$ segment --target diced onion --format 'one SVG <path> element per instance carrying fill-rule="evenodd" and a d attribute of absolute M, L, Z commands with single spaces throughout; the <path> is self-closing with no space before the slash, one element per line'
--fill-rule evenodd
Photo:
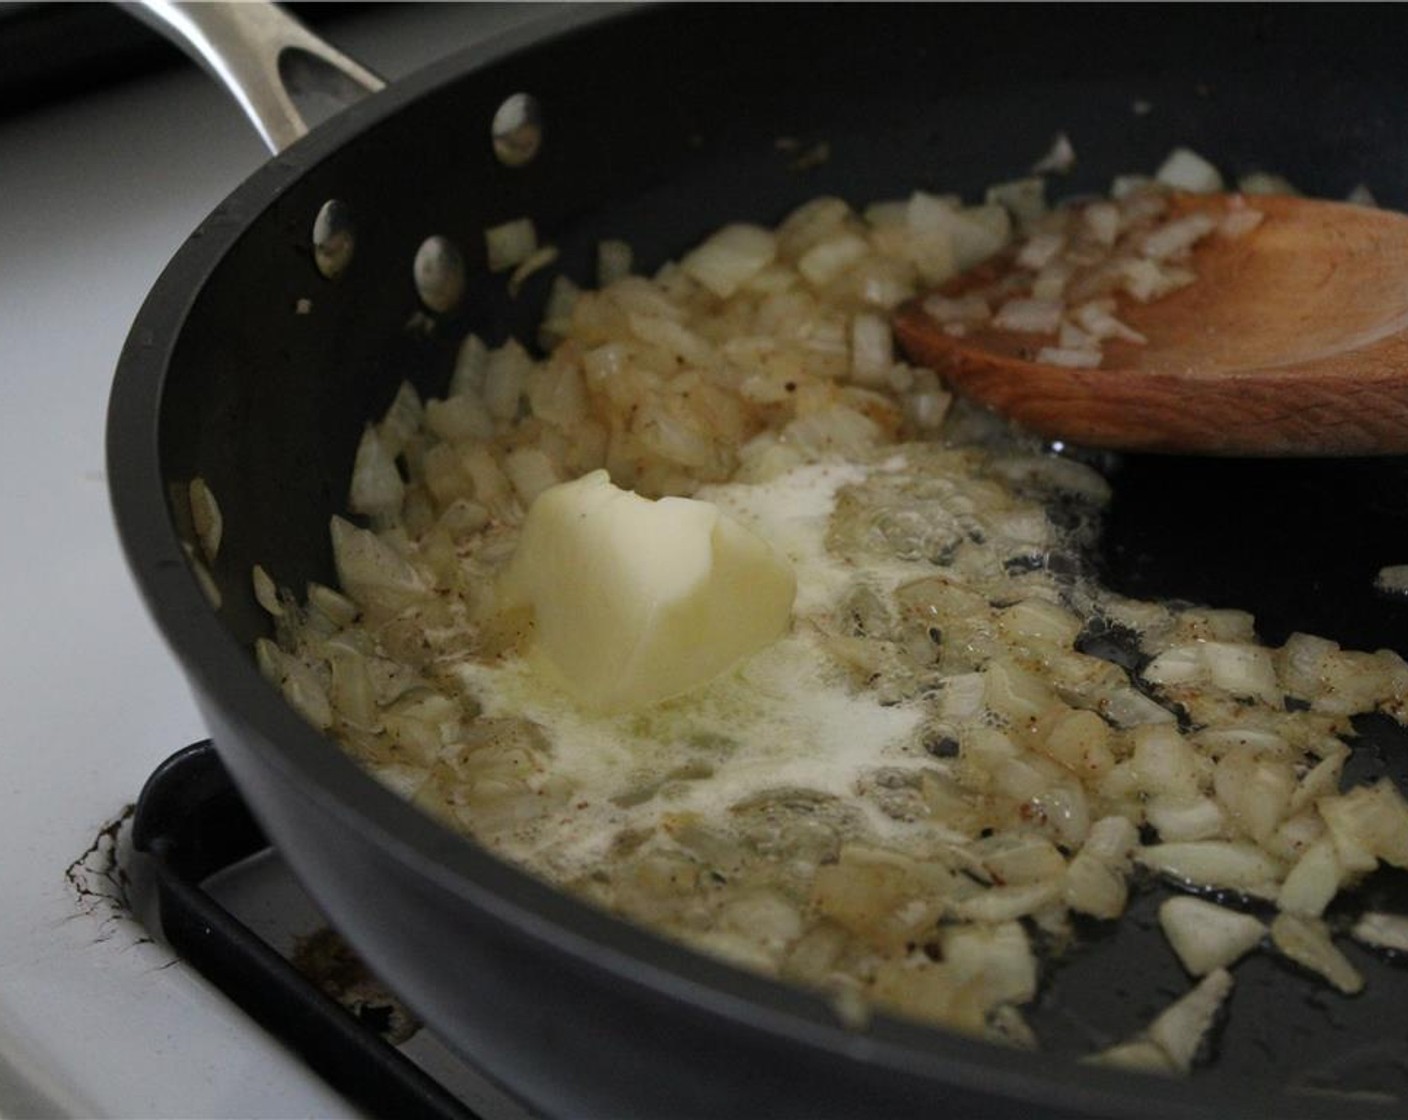
<path fill-rule="evenodd" d="M 630 274 L 633 266 L 633 252 L 629 243 L 618 239 L 605 239 L 598 244 L 597 257 L 597 276 L 598 286 L 603 288 Z"/>
<path fill-rule="evenodd" d="M 1224 217 L 1218 226 L 1218 234 L 1223 237 L 1237 239 L 1247 235 L 1259 227 L 1265 219 L 1265 215 L 1261 210 L 1249 209 L 1234 210 Z"/>
<path fill-rule="evenodd" d="M 1214 839 L 1223 835 L 1227 826 L 1226 815 L 1216 801 L 1206 796 L 1174 795 L 1163 794 L 1152 797 L 1147 804 L 1147 816 L 1150 823 L 1164 843 Z"/>
<path fill-rule="evenodd" d="M 1017 255 L 1016 264 L 1020 267 L 1035 271 L 1039 271 L 1053 261 L 1065 248 L 1067 240 L 1063 233 L 1039 233 L 1027 241 Z"/>
<path fill-rule="evenodd" d="M 536 227 L 530 218 L 520 218 L 487 228 L 484 232 L 486 250 L 487 266 L 491 272 L 507 271 L 529 259 L 538 249 L 538 237 Z"/>
<path fill-rule="evenodd" d="M 991 318 L 992 311 L 986 300 L 978 296 L 968 296 L 958 299 L 950 299 L 937 294 L 931 294 L 925 298 L 922 306 L 926 314 L 943 324 L 958 323 L 981 323 Z"/>
<path fill-rule="evenodd" d="M 1059 301 L 1017 298 L 1009 300 L 999 307 L 992 324 L 1000 329 L 1026 333 L 1053 334 L 1059 329 L 1063 308 Z"/>
<path fill-rule="evenodd" d="M 1138 248 L 1144 257 L 1155 260 L 1163 260 L 1184 253 L 1218 228 L 1218 220 L 1208 213 L 1198 212 L 1165 224 L 1142 238 Z"/>
<path fill-rule="evenodd" d="M 1375 208 L 1379 205 L 1375 196 L 1369 187 L 1361 182 L 1351 189 L 1346 198 L 1346 202 L 1356 205 Z"/>
<path fill-rule="evenodd" d="M 1282 911 L 1310 918 L 1319 917 L 1338 892 L 1345 877 L 1334 843 L 1328 837 L 1312 845 L 1291 870 L 1282 885 L 1276 902 Z"/>
<path fill-rule="evenodd" d="M 1099 368 L 1102 359 L 1099 349 L 1079 349 L 1060 347 L 1042 347 L 1037 353 L 1036 362 L 1066 368 Z"/>
<path fill-rule="evenodd" d="M 523 285 L 530 276 L 552 264 L 558 258 L 558 248 L 550 245 L 538 248 L 527 257 L 518 263 L 510 277 L 507 286 L 510 295 L 517 296 Z"/>
<path fill-rule="evenodd" d="M 723 228 L 684 257 L 680 267 L 688 275 L 721 299 L 726 299 L 775 259 L 777 248 L 775 234 L 761 227 L 744 224 L 734 224 Z"/>
<path fill-rule="evenodd" d="M 1155 1073 L 1187 1073 L 1233 986 L 1232 976 L 1224 969 L 1218 968 L 1206 975 L 1191 991 L 1168 1007 L 1153 1021 L 1142 1035 L 1107 1049 L 1086 1059 L 1089 1063 Z"/>
<path fill-rule="evenodd" d="M 425 584 L 413 567 L 378 536 L 370 531 L 359 528 L 339 517 L 331 519 L 332 544 L 339 582 L 361 605 L 394 610 L 402 604 L 418 600 L 425 592 Z"/>
<path fill-rule="evenodd" d="M 1377 590 L 1396 595 L 1408 595 L 1408 565 L 1392 565 L 1381 568 L 1376 575 L 1374 585 Z"/>
<path fill-rule="evenodd" d="M 1164 901 L 1159 908 L 1160 926 L 1183 966 L 1195 977 L 1230 965 L 1257 945 L 1266 933 L 1266 927 L 1258 919 L 1195 897 L 1179 896 Z"/>
<path fill-rule="evenodd" d="M 1065 132 L 1060 132 L 1054 137 L 1050 148 L 1032 167 L 1033 174 L 1039 174 L 1051 172 L 1064 174 L 1070 171 L 1076 163 L 1076 155 L 1073 145 Z"/>
<path fill-rule="evenodd" d="M 1047 213 L 1045 194 L 1045 180 L 1037 175 L 1026 178 L 995 184 L 987 188 L 984 200 L 990 204 L 997 204 L 1006 208 L 1021 225 L 1028 226 Z"/>
<path fill-rule="evenodd" d="M 797 269 L 813 287 L 823 287 L 869 254 L 869 244 L 856 233 L 844 232 L 812 247 L 798 260 Z"/>
<path fill-rule="evenodd" d="M 1282 913 L 1271 923 L 1271 938 L 1276 947 L 1289 958 L 1304 967 L 1320 974 L 1335 987 L 1346 994 L 1354 994 L 1362 990 L 1364 983 L 1363 977 L 1334 945 L 1323 921 Z"/>
<path fill-rule="evenodd" d="M 1097 339 L 1118 338 L 1142 345 L 1148 342 L 1145 336 L 1129 327 L 1113 315 L 1111 309 L 1114 301 L 1089 301 L 1071 311 L 1072 319 L 1081 327 Z"/>
<path fill-rule="evenodd" d="M 255 565 L 252 574 L 253 587 L 256 600 L 269 615 L 275 618 L 281 617 L 284 613 L 284 607 L 279 598 L 276 584 L 262 565 Z"/>
<path fill-rule="evenodd" d="M 1266 172 L 1253 172 L 1240 177 L 1237 182 L 1237 189 L 1241 194 L 1248 195 L 1297 196 L 1300 192 L 1283 176 Z"/>
<path fill-rule="evenodd" d="M 517 415 L 520 399 L 526 387 L 528 373 L 531 367 L 531 357 L 516 341 L 511 340 L 503 346 L 489 354 L 485 368 L 483 397 L 484 405 L 492 417 L 501 420 L 509 420 Z"/>
<path fill-rule="evenodd" d="M 861 384 L 877 385 L 882 383 L 894 363 L 893 337 L 888 323 L 882 316 L 872 313 L 860 313 L 853 318 L 851 326 L 851 371 L 853 380 Z"/>
<path fill-rule="evenodd" d="M 1114 245 L 1119 234 L 1120 214 L 1118 206 L 1111 202 L 1102 202 L 1091 203 L 1083 210 L 1082 219 L 1090 234 L 1097 243 L 1108 247 Z"/>
<path fill-rule="evenodd" d="M 1163 1011 L 1148 1027 L 1147 1036 L 1167 1054 L 1174 1068 L 1185 1072 L 1190 1069 L 1197 1052 L 1233 986 L 1233 978 L 1224 968 L 1212 971 L 1186 995 Z"/>
<path fill-rule="evenodd" d="M 1154 175 L 1157 181 L 1171 188 L 1196 193 L 1213 193 L 1223 190 L 1222 176 L 1214 166 L 1201 156 L 1186 148 L 1175 148 Z"/>
<path fill-rule="evenodd" d="M 1363 943 L 1397 952 L 1408 953 L 1408 917 L 1378 912 L 1365 912 L 1351 929 L 1351 936 Z"/>
<path fill-rule="evenodd" d="M 1235 890 L 1262 897 L 1272 896 L 1284 874 L 1282 866 L 1256 845 L 1243 841 L 1208 840 L 1160 844 L 1142 848 L 1135 858 L 1143 865 L 1175 879 L 1195 886 Z"/>
<path fill-rule="evenodd" d="M 349 493 L 348 504 L 354 512 L 375 516 L 390 516 L 398 510 L 404 498 L 404 483 L 396 466 L 394 458 L 388 453 L 374 425 L 366 425 L 355 455 Z"/>
<path fill-rule="evenodd" d="M 196 539 L 207 562 L 214 563 L 220 548 L 223 532 L 223 517 L 218 503 L 211 489 L 203 477 L 197 476 L 191 480 L 188 489 L 188 498 Z"/>

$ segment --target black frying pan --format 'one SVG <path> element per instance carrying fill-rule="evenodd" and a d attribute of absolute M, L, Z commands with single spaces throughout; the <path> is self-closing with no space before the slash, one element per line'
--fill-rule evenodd
<path fill-rule="evenodd" d="M 1114 172 L 1152 168 L 1175 143 L 1194 147 L 1234 174 L 1258 167 L 1282 172 L 1310 192 L 1339 198 L 1362 180 L 1388 205 L 1408 205 L 1408 8 L 849 6 L 583 10 L 426 71 L 340 115 L 255 174 L 191 236 L 146 301 L 121 360 L 109 415 L 109 469 L 119 530 L 145 598 L 187 671 L 222 756 L 272 837 L 341 930 L 430 1023 L 545 1112 L 567 1115 L 1052 1115 L 1193 1116 L 1395 1114 L 1375 1093 L 1408 1093 L 1408 974 L 1349 945 L 1370 986 L 1352 1001 L 1263 954 L 1244 960 L 1212 1064 L 1182 1082 L 1090 1069 L 1070 1059 L 1134 1032 L 1188 985 L 1152 919 L 1158 891 L 1146 890 L 1115 931 L 1095 926 L 1044 987 L 1030 1016 L 1047 1049 L 1032 1056 L 882 1018 L 863 1031 L 843 1028 L 819 996 L 747 975 L 624 925 L 517 872 L 398 801 L 292 713 L 257 673 L 250 648 L 266 626 L 248 575 L 257 561 L 287 587 L 332 578 L 326 521 L 340 509 L 361 424 L 382 411 L 403 376 L 436 393 L 463 334 L 531 339 L 549 277 L 535 276 L 516 300 L 484 271 L 482 229 L 527 214 L 561 251 L 560 269 L 586 281 L 598 239 L 624 236 L 649 267 L 727 220 L 775 221 L 800 200 L 831 192 L 861 203 L 923 187 L 977 192 L 985 183 L 1020 174 L 1065 130 L 1080 160 L 1060 190 L 1103 190 Z M 1119 588 L 1254 609 L 1269 641 L 1301 627 L 1358 647 L 1407 646 L 1408 609 L 1371 588 L 1378 566 L 1408 561 L 1408 474 L 1402 461 L 1255 462 L 1111 459 L 1118 495 L 1101 561 Z M 185 483 L 202 475 L 224 508 L 225 542 L 214 570 L 223 605 L 212 611 L 186 562 Z M 412 255 L 429 234 L 447 236 L 467 259 L 467 292 L 449 313 L 427 313 L 412 283 Z M 523 90 L 542 104 L 546 142 L 526 166 L 505 167 L 489 144 L 490 119 L 506 97 Z M 327 199 L 349 203 L 356 216 L 356 254 L 342 278 L 329 282 L 315 269 L 309 231 Z M 1389 773 L 1405 783 L 1405 737 L 1381 721 L 1364 720 L 1350 779 Z M 802 170 L 780 139 L 829 146 L 827 160 Z M 1402 883 L 1381 875 L 1364 888 L 1402 907 Z"/>

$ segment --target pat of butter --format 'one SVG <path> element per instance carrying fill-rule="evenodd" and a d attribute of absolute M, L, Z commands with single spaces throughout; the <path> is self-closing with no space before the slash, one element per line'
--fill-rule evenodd
<path fill-rule="evenodd" d="M 602 711 L 621 711 L 647 706 L 700 686 L 782 635 L 788 627 L 797 584 L 790 566 L 768 543 L 706 501 L 669 497 L 653 501 L 614 486 L 603 469 L 543 491 L 529 509 L 518 546 L 499 585 L 504 608 L 531 607 L 534 617 L 533 647 L 556 671 L 565 687 L 584 705 Z"/>

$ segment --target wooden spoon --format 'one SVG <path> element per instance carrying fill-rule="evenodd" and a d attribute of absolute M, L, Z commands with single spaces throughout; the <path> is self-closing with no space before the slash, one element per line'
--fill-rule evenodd
<path fill-rule="evenodd" d="M 1238 237 L 1210 234 L 1191 251 L 1195 283 L 1145 304 L 1121 295 L 1115 315 L 1148 339 L 1145 345 L 1114 339 L 1105 340 L 1101 368 L 1069 368 L 1033 360 L 1051 338 L 982 326 L 956 338 L 927 314 L 919 299 L 899 307 L 893 320 L 898 339 L 912 361 L 936 369 L 953 389 L 1049 437 L 1114 449 L 1254 456 L 1387 454 L 1408 452 L 1408 216 L 1354 205 L 1284 197 L 1237 200 L 1225 195 L 1180 195 L 1171 203 L 1174 215 L 1247 205 L 1265 214 L 1260 226 Z M 993 280 L 1014 267 L 1012 253 L 950 281 L 940 292 L 955 297 Z"/>

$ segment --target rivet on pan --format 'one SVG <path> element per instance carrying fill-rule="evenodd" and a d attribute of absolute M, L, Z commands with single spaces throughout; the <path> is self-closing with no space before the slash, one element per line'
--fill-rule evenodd
<path fill-rule="evenodd" d="M 414 259 L 413 274 L 416 289 L 424 305 L 433 312 L 442 313 L 452 310 L 460 300 L 465 286 L 465 268 L 463 258 L 459 251 L 448 239 L 438 235 L 429 237 L 421 244 Z"/>
<path fill-rule="evenodd" d="M 507 98 L 495 113 L 492 124 L 493 146 L 498 159 L 506 166 L 515 167 L 525 165 L 535 157 L 542 143 L 542 122 L 539 104 L 531 94 L 517 93 Z"/>
<path fill-rule="evenodd" d="M 355 244 L 351 207 L 335 198 L 324 203 L 318 213 L 313 226 L 313 245 L 315 262 L 320 273 L 329 280 L 337 279 L 346 269 L 351 260 Z"/>

